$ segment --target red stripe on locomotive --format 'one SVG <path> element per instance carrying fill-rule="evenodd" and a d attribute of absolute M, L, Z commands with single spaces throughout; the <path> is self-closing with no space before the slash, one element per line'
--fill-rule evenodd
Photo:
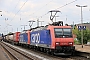
<path fill-rule="evenodd" d="M 30 44 L 30 31 L 27 31 L 28 40 L 27 44 Z"/>

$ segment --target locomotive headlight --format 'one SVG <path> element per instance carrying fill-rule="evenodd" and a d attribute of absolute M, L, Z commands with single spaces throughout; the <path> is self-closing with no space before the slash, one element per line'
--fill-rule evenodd
<path fill-rule="evenodd" d="M 69 41 L 69 45 L 72 45 L 74 43 L 70 42 Z"/>
<path fill-rule="evenodd" d="M 56 42 L 56 45 L 60 45 L 60 42 Z"/>

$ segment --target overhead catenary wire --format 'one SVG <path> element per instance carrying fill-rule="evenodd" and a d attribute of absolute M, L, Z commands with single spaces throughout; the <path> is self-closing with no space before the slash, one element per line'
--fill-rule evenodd
<path fill-rule="evenodd" d="M 41 18 L 49 13 L 48 11 L 47 13 L 46 13 L 39 17 L 37 19 Z"/>
<path fill-rule="evenodd" d="M 19 3 L 21 1 L 19 0 L 18 1 L 13 10 L 11 11 L 14 11 Z M 10 15 L 11 17 L 11 14 Z"/>
<path fill-rule="evenodd" d="M 14 11 L 19 3 L 21 1 L 19 0 L 13 10 Z"/>
<path fill-rule="evenodd" d="M 28 0 L 26 0 L 24 3 L 14 16 L 11 21 L 15 18 L 16 14 L 19 13 L 19 12 L 24 6 Z"/>
<path fill-rule="evenodd" d="M 50 0 L 50 1 L 40 8 L 28 16 L 30 16 L 32 15 L 43 8 L 53 1 L 54 0 Z M 49 12 L 42 15 L 37 18 L 36 19 L 36 20 L 40 18 L 41 18 L 49 13 Z"/>
<path fill-rule="evenodd" d="M 28 0 L 26 0 L 24 3 L 14 16 L 10 21 L 14 21 L 13 20 L 15 17 L 20 11 L 24 6 Z M 6 22 L 8 26 L 9 25 L 11 24 Z M 19 2 L 18 1 L 18 3 L 19 3 Z"/>
<path fill-rule="evenodd" d="M 45 7 L 46 6 L 54 0 L 50 0 L 50 1 L 40 8 L 28 16 L 30 16 L 34 14 L 38 11 Z M 35 19 L 43 18 L 41 17 L 44 16 L 48 14 L 49 13 L 46 13 L 42 15 L 38 18 Z"/>
<path fill-rule="evenodd" d="M 78 0 L 74 0 L 74 1 L 68 3 L 64 5 L 57 8 L 56 9 L 62 8 L 68 5 L 77 1 Z"/>
<path fill-rule="evenodd" d="M 30 17 L 32 14 L 36 14 L 34 13 L 40 10 L 46 6 L 54 0 L 52 0 L 50 1 L 40 8 L 36 11 L 29 15 Z"/>
<path fill-rule="evenodd" d="M 68 5 L 77 1 L 78 0 L 74 0 L 74 1 L 68 3 L 56 9 L 58 9 L 64 7 Z M 51 0 L 51 1 L 45 4 L 45 5 L 33 13 L 28 16 L 31 16 L 32 14 L 36 14 L 34 13 L 41 9 L 45 7 L 44 6 L 46 6 L 51 2 L 53 1 Z M 15 15 L 12 20 L 13 20 L 17 13 L 21 10 L 28 0 L 26 0 L 26 1 L 19 10 Z M 48 14 L 46 12 L 45 14 L 39 17 L 38 19 L 43 17 L 44 16 Z"/>
<path fill-rule="evenodd" d="M 64 7 L 68 5 L 77 1 L 78 0 L 75 0 L 62 6 L 56 9 L 58 9 Z M 13 20 L 15 18 L 16 14 L 20 12 L 20 11 L 26 3 L 28 0 L 26 0 L 26 1 L 19 10 L 14 16 L 12 19 Z M 37 19 L 44 17 L 43 16 L 47 15 L 47 13 L 46 13 L 42 15 Z M 39 10 L 45 7 L 42 7 L 33 13 L 28 16 L 30 16 Z M 51 1 L 44 5 L 45 6 L 46 6 L 51 2 L 53 1 L 51 0 Z"/>
<path fill-rule="evenodd" d="M 77 1 L 78 0 L 74 0 L 74 1 L 68 3 L 60 7 L 56 8 L 56 10 L 60 8 L 62 8 L 68 5 Z M 38 19 L 41 18 L 49 13 L 49 12 L 39 17 Z"/>

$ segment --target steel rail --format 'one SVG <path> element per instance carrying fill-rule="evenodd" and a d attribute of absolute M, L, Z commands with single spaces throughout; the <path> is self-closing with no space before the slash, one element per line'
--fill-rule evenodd
<path fill-rule="evenodd" d="M 15 55 L 10 52 L 6 47 L 5 49 L 5 45 L 4 47 L 0 42 L 0 44 L 4 49 L 6 51 L 16 60 L 19 60 Z"/>
<path fill-rule="evenodd" d="M 29 59 L 31 60 L 35 60 L 34 59 L 21 52 L 15 49 L 8 45 L 4 43 L 3 44 L 5 45 L 17 52 Z M 9 54 L 13 55 L 16 60 L 20 60 L 18 58 L 11 53 Z M 6 49 L 5 46 L 4 48 Z M 8 51 L 10 52 L 9 49 Z"/>

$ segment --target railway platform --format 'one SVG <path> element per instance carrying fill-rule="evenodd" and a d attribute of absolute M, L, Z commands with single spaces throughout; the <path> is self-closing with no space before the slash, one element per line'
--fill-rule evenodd
<path fill-rule="evenodd" d="M 82 49 L 82 45 L 73 45 L 75 46 L 75 50 L 79 51 L 84 52 L 90 53 L 90 46 L 88 45 L 83 45 L 83 47 Z"/>
<path fill-rule="evenodd" d="M 1 46 L 0 44 L 0 60 L 11 60 L 8 55 L 7 53 L 6 55 L 6 53 Z"/>

